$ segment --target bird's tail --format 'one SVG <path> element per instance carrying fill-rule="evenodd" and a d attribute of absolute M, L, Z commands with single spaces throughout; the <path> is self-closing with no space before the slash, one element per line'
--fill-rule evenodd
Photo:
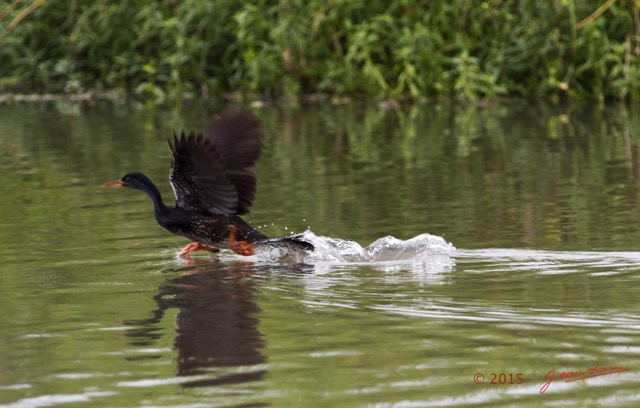
<path fill-rule="evenodd" d="M 285 247 L 303 249 L 303 250 L 312 251 L 315 249 L 314 245 L 306 240 L 302 234 L 298 234 L 294 235 L 288 236 L 287 237 L 267 239 L 257 242 L 257 244 L 262 245 L 278 247 Z"/>

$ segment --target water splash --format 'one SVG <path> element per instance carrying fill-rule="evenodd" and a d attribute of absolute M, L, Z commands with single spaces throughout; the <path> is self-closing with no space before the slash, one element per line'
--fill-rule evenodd
<path fill-rule="evenodd" d="M 397 261 L 424 261 L 438 256 L 451 257 L 456 249 L 453 245 L 441 237 L 424 233 L 407 240 L 402 240 L 389 235 L 378 239 L 369 245 L 364 247 L 354 241 L 316 235 L 312 231 L 308 230 L 295 236 L 314 245 L 315 250 L 310 252 L 288 248 L 279 248 L 275 247 L 265 248 L 256 255 L 260 261 L 287 261 L 311 263 L 323 262 L 338 263 L 373 263 Z"/>

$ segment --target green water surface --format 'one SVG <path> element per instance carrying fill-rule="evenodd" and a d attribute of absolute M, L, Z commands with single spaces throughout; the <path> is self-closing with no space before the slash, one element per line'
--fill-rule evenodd
<path fill-rule="evenodd" d="M 127 104 L 50 102 L 0 105 L 0 405 L 11 407 L 82 406 L 130 407 L 333 406 L 411 407 L 432 406 L 637 406 L 640 399 L 640 221 L 640 109 L 636 106 L 558 108 L 524 103 L 479 108 L 426 104 L 388 112 L 373 107 L 320 105 L 297 109 L 269 107 L 253 110 L 265 123 L 265 151 L 257 167 L 258 197 L 247 220 L 271 237 L 310 230 L 317 235 L 356 241 L 364 246 L 388 234 L 404 240 L 426 232 L 443 237 L 458 248 L 452 256 L 410 262 L 275 262 L 222 255 L 198 254 L 191 265 L 174 258 L 186 241 L 157 227 L 147 198 L 139 191 L 100 188 L 103 183 L 140 170 L 157 183 L 167 202 L 172 200 L 168 179 L 170 156 L 166 138 L 175 129 L 199 130 L 223 105 L 192 103 L 177 109 L 149 109 Z M 591 370 L 622 372 L 569 382 L 558 379 L 541 395 L 545 374 Z"/>

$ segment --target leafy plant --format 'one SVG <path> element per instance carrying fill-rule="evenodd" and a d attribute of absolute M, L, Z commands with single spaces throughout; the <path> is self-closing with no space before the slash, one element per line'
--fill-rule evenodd
<path fill-rule="evenodd" d="M 363 0 L 261 0 L 253 2 L 189 0 L 122 1 L 0 0 L 0 87 L 6 91 L 79 92 L 88 90 L 127 89 L 142 97 L 160 100 L 212 92 L 237 93 L 253 97 L 294 97 L 318 92 L 338 96 L 366 96 L 378 99 L 443 96 L 473 102 L 505 95 L 545 98 L 590 98 L 599 100 L 637 98 L 640 94 L 640 43 L 638 1 L 579 2 L 572 0 L 500 0 L 435 2 L 422 0 L 398 0 L 374 3 Z"/>

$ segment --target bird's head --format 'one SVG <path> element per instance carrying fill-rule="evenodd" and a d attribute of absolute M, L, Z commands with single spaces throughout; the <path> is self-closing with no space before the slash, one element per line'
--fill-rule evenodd
<path fill-rule="evenodd" d="M 144 174 L 140 173 L 128 173 L 121 178 L 104 184 L 103 187 L 114 187 L 119 186 L 141 190 L 145 190 L 152 184 L 150 180 Z"/>

